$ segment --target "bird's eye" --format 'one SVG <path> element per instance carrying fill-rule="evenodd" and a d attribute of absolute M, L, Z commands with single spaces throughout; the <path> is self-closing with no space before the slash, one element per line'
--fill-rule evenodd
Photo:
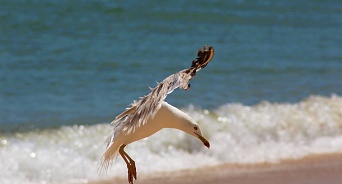
<path fill-rule="evenodd" d="M 197 128 L 195 125 L 194 130 L 198 130 L 198 126 Z"/>

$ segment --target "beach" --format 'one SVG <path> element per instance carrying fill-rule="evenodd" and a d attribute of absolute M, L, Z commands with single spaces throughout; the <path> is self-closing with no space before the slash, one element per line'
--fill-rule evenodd
<path fill-rule="evenodd" d="M 196 138 L 176 129 L 164 129 L 151 136 L 128 145 L 125 150 L 136 162 L 138 178 L 134 183 L 267 183 L 342 183 L 340 174 L 342 169 L 342 99 L 341 10 L 339 1 L 246 1 L 236 0 L 228 1 L 184 0 L 162 1 L 82 1 L 37 0 L 33 1 L 4 1 L 0 3 L 0 41 L 0 184 L 31 184 L 128 183 L 126 163 L 120 156 L 110 166 L 106 175 L 99 178 L 99 169 L 109 136 L 116 125 L 110 123 L 136 100 L 150 93 L 149 87 L 153 88 L 167 77 L 191 66 L 199 48 L 212 45 L 215 49 L 215 55 L 212 61 L 191 80 L 191 90 L 176 89 L 164 100 L 184 112 L 197 122 L 204 137 L 211 143 L 209 150 Z"/>
<path fill-rule="evenodd" d="M 205 184 L 209 183 L 224 184 L 275 184 L 273 183 L 282 184 L 337 184 L 342 183 L 342 154 L 324 154 L 320 155 L 317 155 L 305 157 L 300 159 L 284 160 L 278 163 L 267 163 L 247 165 L 239 165 L 225 164 L 217 166 L 200 168 L 193 170 L 186 170 L 164 173 L 160 173 L 152 175 L 142 175 L 133 183 L 140 184 L 155 184 L 159 183 L 168 184 L 174 183 L 181 184 L 188 184 L 192 183 Z M 93 181 L 87 182 L 90 184 L 108 184 L 112 183 L 119 184 L 123 184 L 128 183 L 126 178 L 116 178 L 111 180 Z"/>

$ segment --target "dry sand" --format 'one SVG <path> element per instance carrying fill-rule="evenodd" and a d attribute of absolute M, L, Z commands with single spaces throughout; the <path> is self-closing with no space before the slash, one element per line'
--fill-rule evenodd
<path fill-rule="evenodd" d="M 174 172 L 164 173 L 160 173 L 152 175 L 138 175 L 138 180 L 133 181 L 136 184 L 191 184 L 195 183 L 200 184 L 276 184 L 342 184 L 342 154 L 326 154 L 307 157 L 296 160 L 285 160 L 279 163 L 273 164 L 267 163 L 263 164 L 243 165 L 224 164 L 219 166 L 201 168 L 193 170 L 185 170 Z M 89 182 L 89 184 L 126 184 L 128 183 L 126 178 L 116 178 L 111 180 L 95 181 Z"/>

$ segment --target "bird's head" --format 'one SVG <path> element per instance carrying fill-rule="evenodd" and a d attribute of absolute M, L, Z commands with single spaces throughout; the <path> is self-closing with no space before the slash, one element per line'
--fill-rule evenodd
<path fill-rule="evenodd" d="M 186 119 L 188 120 L 182 121 L 184 122 L 180 124 L 180 126 L 171 127 L 184 131 L 182 132 L 184 132 L 197 138 L 209 149 L 210 148 L 210 144 L 208 140 L 207 139 L 203 137 L 201 130 L 199 126 L 196 122 L 191 119 Z"/>
<path fill-rule="evenodd" d="M 208 149 L 210 148 L 210 144 L 208 140 L 202 136 L 202 134 L 200 128 L 198 124 L 194 122 L 191 122 L 187 127 L 185 132 L 199 139 Z"/>
<path fill-rule="evenodd" d="M 166 128 L 175 128 L 183 131 L 188 134 L 193 136 L 201 140 L 202 143 L 209 149 L 210 145 L 209 141 L 202 136 L 201 130 L 199 126 L 196 122 L 196 121 L 192 119 L 189 115 L 183 112 L 177 108 L 165 102 L 163 102 L 162 106 L 158 113 L 157 113 L 155 118 L 161 117 L 160 118 L 165 124 Z"/>

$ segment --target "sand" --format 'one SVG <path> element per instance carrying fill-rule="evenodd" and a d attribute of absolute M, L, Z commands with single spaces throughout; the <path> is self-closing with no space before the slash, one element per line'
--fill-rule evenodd
<path fill-rule="evenodd" d="M 278 163 L 266 163 L 247 165 L 241 165 L 223 164 L 218 166 L 201 168 L 193 170 L 187 170 L 165 173 L 159 173 L 152 175 L 138 175 L 138 180 L 133 181 L 136 184 L 175 184 L 191 184 L 195 183 L 200 184 L 206 184 L 210 183 L 221 184 L 342 184 L 342 154 L 326 154 L 324 155 L 316 155 L 294 160 L 284 160 Z M 90 184 L 126 184 L 128 183 L 126 178 L 115 178 L 110 180 L 96 181 L 87 182 Z"/>

